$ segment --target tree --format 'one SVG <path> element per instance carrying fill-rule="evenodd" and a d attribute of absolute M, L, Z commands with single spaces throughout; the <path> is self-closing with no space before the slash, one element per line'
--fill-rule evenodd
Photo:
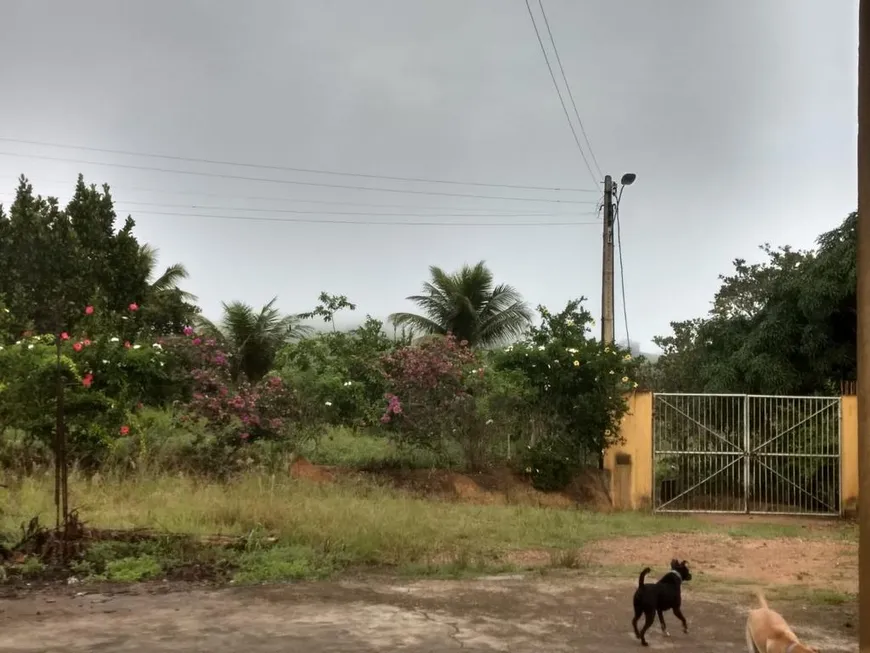
<path fill-rule="evenodd" d="M 169 266 L 160 274 L 156 274 L 158 249 L 148 244 L 142 244 L 139 250 L 139 255 L 148 271 L 147 278 L 148 282 L 142 308 L 141 315 L 143 324 L 154 333 L 161 335 L 182 334 L 185 327 L 196 322 L 200 311 L 199 307 L 195 304 L 197 297 L 179 287 L 180 283 L 189 277 L 188 271 L 183 264 L 177 263 Z"/>
<path fill-rule="evenodd" d="M 56 198 L 35 196 L 32 185 L 22 175 L 9 215 L 0 212 L 0 294 L 12 317 L 14 332 L 34 331 L 44 333 L 73 329 L 85 305 L 96 305 L 103 316 L 110 312 L 123 312 L 130 303 L 142 301 L 147 288 L 147 267 L 139 255 L 140 247 L 133 234 L 134 221 L 128 216 L 120 230 L 115 230 L 116 215 L 108 187 L 86 186 L 80 174 L 72 200 L 61 210 Z"/>
<path fill-rule="evenodd" d="M 749 265 L 742 259 L 734 260 L 734 274 L 721 277 L 723 284 L 714 299 L 712 311 L 706 317 L 672 324 L 673 334 L 654 339 L 664 353 L 656 364 L 655 382 L 658 390 L 700 392 L 742 392 L 764 394 L 812 394 L 836 392 L 841 380 L 855 378 L 857 326 L 856 317 L 856 234 L 857 214 L 851 213 L 839 227 L 820 236 L 815 251 L 795 251 L 788 247 L 774 249 L 767 245 L 761 246 L 768 259 L 764 263 Z"/>
<path fill-rule="evenodd" d="M 204 336 L 217 339 L 231 355 L 230 371 L 232 380 L 237 381 L 243 377 L 253 384 L 259 381 L 271 370 L 278 352 L 284 345 L 308 332 L 308 328 L 299 324 L 301 317 L 294 315 L 283 315 L 274 305 L 277 300 L 276 296 L 258 312 L 251 306 L 239 301 L 223 304 L 223 315 L 219 325 L 203 317 L 197 319 Z"/>
<path fill-rule="evenodd" d="M 421 294 L 407 297 L 422 310 L 423 315 L 411 313 L 394 313 L 389 318 L 397 326 L 406 326 L 423 333 L 444 335 L 451 333 L 460 341 L 466 341 L 472 347 L 487 347 L 497 345 L 523 334 L 529 325 L 533 315 L 517 290 L 506 284 L 494 285 L 493 275 L 482 260 L 473 267 L 465 265 L 458 272 L 447 273 L 437 266 L 429 266 L 431 281 L 425 283 Z"/>

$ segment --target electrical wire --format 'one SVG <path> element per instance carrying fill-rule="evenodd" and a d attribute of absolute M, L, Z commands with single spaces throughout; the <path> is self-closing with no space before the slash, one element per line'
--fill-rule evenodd
<path fill-rule="evenodd" d="M 538 0 L 540 8 L 551 44 L 570 100 L 579 126 L 590 155 L 600 178 L 604 176 L 595 156 L 590 142 L 587 135 L 581 118 L 569 83 L 554 39 L 542 0 Z"/>
<path fill-rule="evenodd" d="M 598 190 L 571 188 L 566 188 L 471 182 L 424 178 L 392 176 L 284 166 L 232 161 L 140 152 L 135 151 L 56 143 L 7 137 L 0 137 L 0 142 L 6 142 L 104 153 L 153 158 L 176 161 L 235 166 L 255 169 L 339 176 L 407 182 L 480 187 L 563 192 L 575 192 L 598 193 Z"/>
<path fill-rule="evenodd" d="M 594 184 L 598 185 L 599 181 L 591 167 L 581 144 L 579 138 L 571 120 L 568 110 L 559 87 L 551 65 L 542 39 L 539 31 L 530 5 L 529 0 L 524 0 L 546 64 L 570 129 L 587 169 Z"/>
<path fill-rule="evenodd" d="M 345 215 L 387 217 L 427 217 L 431 218 L 452 217 L 475 217 L 479 218 L 494 217 L 526 217 L 547 217 L 591 215 L 591 213 L 580 214 L 536 213 L 442 213 L 438 214 L 424 213 L 411 213 L 405 212 L 392 214 L 383 212 L 335 211 L 311 211 L 291 209 L 252 207 L 224 206 L 188 204 L 170 204 L 122 200 L 118 200 L 117 204 L 122 205 L 199 210 L 231 211 L 309 215 Z"/>
<path fill-rule="evenodd" d="M 177 170 L 156 167 L 131 164 L 100 162 L 71 158 L 32 154 L 4 152 L 0 152 L 0 156 L 16 157 L 65 162 L 125 169 L 152 171 L 165 173 L 259 182 L 317 187 L 418 195 L 457 197 L 511 201 L 540 202 L 563 204 L 596 204 L 592 201 L 566 200 L 543 198 L 491 196 L 483 195 L 375 187 L 356 186 L 303 181 L 250 177 L 245 176 L 201 171 Z"/>
<path fill-rule="evenodd" d="M 418 205 L 353 202 L 330 200 L 302 199 L 286 197 L 264 196 L 244 196 L 196 191 L 172 190 L 133 186 L 118 186 L 114 184 L 109 184 L 110 190 L 113 194 L 117 191 L 128 192 L 141 192 L 158 194 L 197 196 L 227 199 L 238 201 L 268 201 L 295 204 L 335 205 L 341 206 L 439 211 L 449 210 L 474 212 L 486 214 L 491 208 L 423 206 Z M 548 213 L 532 213 L 515 209 L 497 209 L 505 212 L 504 216 L 508 214 L 553 216 L 560 214 Z M 53 184 L 68 185 L 68 180 L 47 179 L 42 181 Z M 9 185 L 17 185 L 18 177 L 8 182 Z M 141 204 L 139 202 L 124 201 L 128 204 Z"/>
<path fill-rule="evenodd" d="M 621 238 L 621 223 L 619 217 L 619 199 L 621 199 L 621 188 L 620 195 L 618 200 L 615 219 L 617 235 L 617 246 L 620 275 L 621 292 L 624 322 L 626 336 L 627 346 L 630 355 L 632 352 L 632 348 L 630 336 L 628 318 L 626 298 L 623 253 Z"/>
<path fill-rule="evenodd" d="M 232 220 L 316 224 L 335 224 L 368 226 L 372 225 L 391 226 L 438 226 L 461 227 L 545 227 L 591 225 L 600 225 L 600 221 L 548 222 L 485 222 L 481 223 L 461 222 L 425 222 L 356 220 L 287 218 L 260 216 L 247 216 L 185 213 L 154 211 L 143 211 L 136 214 L 147 216 L 169 216 L 191 218 L 203 218 L 211 220 Z"/>

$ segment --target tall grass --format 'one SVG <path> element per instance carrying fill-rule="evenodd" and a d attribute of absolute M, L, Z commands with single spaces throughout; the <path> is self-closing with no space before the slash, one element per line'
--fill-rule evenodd
<path fill-rule="evenodd" d="M 616 536 L 707 530 L 711 527 L 691 518 L 663 518 L 634 514 L 605 515 L 580 511 L 513 506 L 483 506 L 425 501 L 389 489 L 361 482 L 317 484 L 271 475 L 252 474 L 227 484 L 208 483 L 182 475 L 162 476 L 107 477 L 94 481 L 73 473 L 70 483 L 72 503 L 91 527 L 121 529 L 145 527 L 175 533 L 240 535 L 265 530 L 274 534 L 283 545 L 299 545 L 327 551 L 349 561 L 364 564 L 406 564 L 443 554 L 494 555 L 513 549 L 579 547 L 591 540 Z M 37 514 L 50 523 L 53 513 L 51 475 L 29 476 L 0 491 L 0 529 L 10 535 L 25 521 Z"/>

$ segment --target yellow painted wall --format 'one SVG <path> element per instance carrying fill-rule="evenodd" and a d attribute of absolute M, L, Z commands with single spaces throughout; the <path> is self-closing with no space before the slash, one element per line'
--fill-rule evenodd
<path fill-rule="evenodd" d="M 844 513 L 853 513 L 857 508 L 859 482 L 858 473 L 858 435 L 857 396 L 842 396 L 841 401 L 841 503 Z"/>
<path fill-rule="evenodd" d="M 651 392 L 636 392 L 628 397 L 628 411 L 621 422 L 620 435 L 624 440 L 623 444 L 612 447 L 605 452 L 604 463 L 605 469 L 610 470 L 610 493 L 616 509 L 635 510 L 651 507 L 653 480 L 652 418 L 653 396 Z M 617 469 L 620 454 L 628 454 L 630 458 L 630 470 L 627 474 L 624 469 Z M 624 487 L 627 482 L 629 487 Z"/>

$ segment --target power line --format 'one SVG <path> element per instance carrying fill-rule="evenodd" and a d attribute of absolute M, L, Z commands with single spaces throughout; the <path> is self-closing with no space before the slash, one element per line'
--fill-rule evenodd
<path fill-rule="evenodd" d="M 576 117 L 578 122 L 590 155 L 600 178 L 604 176 L 598 163 L 579 114 L 579 112 L 558 51 L 543 4 L 543 0 L 538 0 L 539 6 L 544 19 L 545 24 L 564 83 Z"/>
<path fill-rule="evenodd" d="M 209 164 L 214 165 L 226 165 L 256 169 L 351 177 L 355 178 L 378 179 L 393 181 L 481 187 L 563 192 L 578 192 L 597 193 L 597 190 L 504 184 L 459 181 L 425 178 L 392 176 L 296 167 L 210 159 L 194 157 L 138 152 L 134 151 L 55 143 L 6 137 L 0 137 L 0 141 L 104 153 L 153 158 L 168 160 Z"/>
<path fill-rule="evenodd" d="M 442 211 L 446 210 L 467 211 L 480 213 L 491 211 L 491 208 L 423 206 L 419 205 L 354 202 L 331 200 L 301 199 L 286 197 L 264 196 L 244 196 L 196 191 L 172 190 L 133 186 L 118 186 L 114 184 L 109 184 L 113 197 L 117 197 L 115 191 L 157 193 L 173 195 L 200 196 L 204 197 L 228 199 L 238 201 L 268 201 L 295 204 L 310 204 L 381 208 Z M 521 215 L 538 215 L 549 216 L 558 214 L 548 213 L 531 213 L 517 209 L 498 209 Z M 48 183 L 66 185 L 68 180 L 49 179 L 44 181 Z M 19 183 L 17 178 L 8 183 L 13 184 Z M 118 200 L 124 203 L 140 203 L 124 200 Z M 14 197 L 14 193 L 4 193 Z"/>
<path fill-rule="evenodd" d="M 439 214 L 423 213 L 409 213 L 405 212 L 393 214 L 386 214 L 382 212 L 334 211 L 311 211 L 276 208 L 219 206 L 211 205 L 181 204 L 173 204 L 120 200 L 116 204 L 125 205 L 202 210 L 235 211 L 308 215 L 347 215 L 388 217 L 392 215 L 399 217 L 429 217 L 433 218 L 442 217 L 536 217 L 579 216 L 575 214 L 539 213 L 443 213 Z M 593 215 L 591 212 L 579 215 Z"/>
<path fill-rule="evenodd" d="M 540 202 L 563 204 L 596 204 L 592 201 L 565 200 L 538 198 L 492 196 L 482 195 L 374 187 L 355 186 L 291 180 L 284 180 L 199 171 L 177 170 L 131 164 L 99 162 L 70 158 L 31 154 L 0 152 L 0 156 L 4 156 L 66 162 L 126 169 L 152 171 L 165 173 L 260 182 L 318 187 L 419 195 L 457 197 L 511 201 Z"/>
<path fill-rule="evenodd" d="M 570 129 L 588 171 L 596 186 L 599 182 L 590 165 L 569 115 L 566 105 L 554 74 L 542 39 L 532 12 L 529 0 L 525 0 L 528 12 L 552 81 L 562 107 Z"/>
<path fill-rule="evenodd" d="M 256 221 L 315 224 L 335 224 L 369 226 L 373 225 L 390 226 L 438 226 L 461 227 L 546 227 L 565 226 L 598 225 L 599 221 L 551 222 L 487 222 L 481 223 L 459 222 L 426 222 L 355 220 L 283 218 L 260 216 L 238 216 L 166 212 L 158 211 L 137 212 L 137 215 L 155 216 L 154 215 L 222 220 Z"/>
<path fill-rule="evenodd" d="M 630 354 L 631 352 L 631 344 L 628 319 L 626 299 L 623 253 L 621 239 L 621 223 L 619 218 L 618 203 L 617 204 L 616 221 L 617 235 L 617 246 L 620 275 L 621 293 L 624 321 L 627 344 Z"/>

